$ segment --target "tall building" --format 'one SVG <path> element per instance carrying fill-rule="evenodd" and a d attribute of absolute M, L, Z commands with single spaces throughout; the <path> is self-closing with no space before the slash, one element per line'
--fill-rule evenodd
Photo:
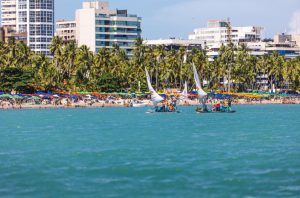
<path fill-rule="evenodd" d="M 71 21 L 61 20 L 56 22 L 56 36 L 58 36 L 62 38 L 64 42 L 76 41 L 76 23 L 75 21 Z"/>
<path fill-rule="evenodd" d="M 78 45 L 87 45 L 90 49 L 92 51 L 96 53 L 102 48 L 112 48 L 114 44 L 118 45 L 120 48 L 125 50 L 127 54 L 131 54 L 135 40 L 141 37 L 141 18 L 136 15 L 128 14 L 127 10 L 110 10 L 108 2 L 93 1 L 91 2 L 83 2 L 82 8 L 76 11 L 76 38 Z"/>
<path fill-rule="evenodd" d="M 228 42 L 229 38 L 228 27 L 228 23 L 227 21 L 219 20 L 209 20 L 206 28 L 199 28 L 194 30 L 193 33 L 189 35 L 189 39 L 194 40 L 199 40 L 205 42 L 207 47 L 212 48 L 218 48 L 221 44 L 225 44 Z M 240 43 L 255 42 L 260 41 L 262 36 L 263 28 L 261 27 L 249 26 L 245 26 L 247 27 L 231 27 L 231 34 L 230 32 L 232 42 L 236 44 Z"/>
<path fill-rule="evenodd" d="M 14 30 L 16 29 L 16 0 L 1 0 L 1 19 L 2 17 L 1 25 L 2 27 L 6 27 L 10 28 Z"/>
<path fill-rule="evenodd" d="M 49 51 L 49 46 L 54 35 L 54 0 L 17 0 L 16 19 L 16 31 L 21 33 L 22 32 L 27 32 L 27 43 L 30 48 L 37 53 L 39 53 L 47 55 L 51 55 Z"/>

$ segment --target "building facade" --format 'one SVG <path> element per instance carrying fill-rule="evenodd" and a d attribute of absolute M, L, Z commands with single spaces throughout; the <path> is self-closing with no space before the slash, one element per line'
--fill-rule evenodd
<path fill-rule="evenodd" d="M 74 21 L 69 21 L 61 20 L 56 22 L 56 36 L 58 36 L 62 38 L 64 42 L 76 41 L 76 22 Z"/>
<path fill-rule="evenodd" d="M 228 30 L 228 25 L 229 25 L 227 21 L 219 20 L 209 20 L 206 28 L 199 28 L 194 30 L 192 34 L 189 35 L 189 39 L 192 40 L 198 40 L 203 41 L 206 45 L 207 47 L 212 48 L 218 48 L 223 44 L 224 44 L 228 43 L 229 39 L 229 35 L 232 42 L 235 44 L 250 42 L 256 42 L 261 40 L 263 29 L 262 27 L 249 26 L 243 27 L 231 27 L 231 31 L 229 34 Z"/>
<path fill-rule="evenodd" d="M 284 33 L 280 34 L 276 34 L 274 37 L 274 43 L 277 44 L 288 44 L 292 46 L 300 47 L 300 34 L 287 34 Z"/>
<path fill-rule="evenodd" d="M 87 45 L 92 52 L 96 53 L 102 48 L 111 48 L 115 45 L 118 45 L 120 48 L 125 50 L 127 54 L 131 54 L 135 40 L 141 37 L 141 18 L 136 15 L 128 14 L 127 10 L 109 10 L 109 3 L 105 2 L 95 1 L 90 2 L 83 2 L 82 9 L 76 10 L 76 40 L 79 46 L 82 45 Z"/>
<path fill-rule="evenodd" d="M 1 0 L 1 26 L 3 27 L 7 27 L 13 29 L 11 30 L 15 30 L 16 28 L 16 11 L 17 7 L 16 6 L 17 0 Z"/>
<path fill-rule="evenodd" d="M 25 43 L 26 45 L 27 41 L 27 34 L 26 32 L 20 33 L 18 33 L 10 27 L 5 26 L 0 28 L 0 41 L 3 42 L 7 43 L 10 39 L 15 39 L 16 42 L 20 42 L 21 41 Z"/>
<path fill-rule="evenodd" d="M 16 10 L 16 31 L 19 33 L 27 33 L 27 44 L 31 49 L 37 53 L 46 54 L 44 55 L 51 56 L 49 48 L 51 42 L 54 35 L 54 0 L 17 0 L 16 5 L 17 9 Z"/>

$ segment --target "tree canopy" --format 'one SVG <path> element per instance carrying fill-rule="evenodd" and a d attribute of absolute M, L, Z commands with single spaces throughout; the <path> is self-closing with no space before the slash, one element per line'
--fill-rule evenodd
<path fill-rule="evenodd" d="M 107 92 L 136 91 L 140 88 L 145 89 L 146 83 L 144 68 L 148 69 L 153 84 L 158 90 L 162 90 L 166 88 L 182 88 L 185 81 L 192 87 L 193 81 L 192 64 L 195 64 L 201 79 L 205 81 L 205 88 L 211 90 L 216 90 L 228 91 L 224 82 L 229 79 L 232 85 L 231 91 L 244 91 L 250 89 L 261 89 L 261 84 L 256 81 L 263 76 L 267 76 L 268 85 L 270 89 L 274 85 L 278 88 L 294 90 L 299 90 L 300 78 L 300 57 L 293 59 L 288 59 L 276 53 L 259 57 L 252 56 L 244 45 L 238 47 L 232 46 L 221 46 L 219 54 L 214 61 L 210 61 L 206 51 L 197 49 L 189 51 L 184 47 L 177 51 L 167 50 L 164 46 L 150 47 L 144 45 L 142 39 L 137 40 L 131 56 L 127 56 L 124 50 L 115 45 L 111 49 L 105 48 L 101 48 L 97 54 L 92 53 L 88 47 L 83 45 L 79 47 L 75 42 L 64 43 L 59 37 L 54 37 L 50 48 L 53 58 L 46 57 L 41 54 L 37 54 L 32 51 L 22 42 L 16 42 L 12 39 L 7 43 L 0 43 L 0 90 L 8 92 L 13 89 L 19 92 L 50 91 L 54 92 L 65 91 L 90 91 Z"/>

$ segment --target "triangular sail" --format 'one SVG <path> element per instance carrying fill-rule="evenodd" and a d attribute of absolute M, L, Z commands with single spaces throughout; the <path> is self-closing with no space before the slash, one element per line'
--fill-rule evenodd
<path fill-rule="evenodd" d="M 148 88 L 150 92 L 151 96 L 151 100 L 152 100 L 154 106 L 158 106 L 156 105 L 165 99 L 161 97 L 154 89 L 151 84 L 150 77 L 147 69 L 145 68 L 147 80 Z"/>
<path fill-rule="evenodd" d="M 185 84 L 183 92 L 181 94 L 181 99 L 187 99 L 188 97 L 188 91 L 187 82 L 185 82 Z"/>
<path fill-rule="evenodd" d="M 200 100 L 203 100 L 207 95 L 207 94 L 202 88 L 200 81 L 199 76 L 196 69 L 195 65 L 193 64 L 194 79 L 195 81 L 198 94 Z"/>

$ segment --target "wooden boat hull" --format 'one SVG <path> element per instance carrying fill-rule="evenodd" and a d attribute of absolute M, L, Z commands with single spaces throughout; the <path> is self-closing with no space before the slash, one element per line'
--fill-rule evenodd
<path fill-rule="evenodd" d="M 225 111 L 207 111 L 197 110 L 196 108 L 196 112 L 199 113 L 236 113 L 236 111 L 235 110 Z"/>
<path fill-rule="evenodd" d="M 145 113 L 166 113 L 170 114 L 177 113 L 182 113 L 180 111 L 168 112 L 163 112 L 152 110 L 150 110 Z"/>

